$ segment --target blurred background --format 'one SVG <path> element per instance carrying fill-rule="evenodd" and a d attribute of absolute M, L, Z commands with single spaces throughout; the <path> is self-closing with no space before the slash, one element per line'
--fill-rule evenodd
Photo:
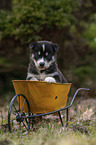
<path fill-rule="evenodd" d="M 96 0 L 52 0 L 10 0 L 0 0 L 0 98 L 4 98 L 4 94 L 11 92 L 15 92 L 14 91 L 11 80 L 25 80 L 27 75 L 27 71 L 29 60 L 29 43 L 34 41 L 43 40 L 51 41 L 58 44 L 59 48 L 57 60 L 59 68 L 63 73 L 67 80 L 72 83 L 73 91 L 80 87 L 86 87 L 90 89 L 89 97 L 96 97 Z"/>

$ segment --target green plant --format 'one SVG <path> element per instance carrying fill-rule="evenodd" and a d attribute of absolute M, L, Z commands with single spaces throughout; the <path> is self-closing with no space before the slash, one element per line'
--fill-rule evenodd
<path fill-rule="evenodd" d="M 86 38 L 86 42 L 91 48 L 96 49 L 96 23 L 94 22 L 95 23 L 85 24 L 85 30 L 82 35 L 85 40 Z"/>
<path fill-rule="evenodd" d="M 2 15 L 0 22 L 0 26 L 1 36 L 3 38 L 10 37 L 14 36 L 16 40 L 19 40 L 22 44 L 26 44 L 33 40 L 37 40 L 41 38 L 40 37 L 38 34 L 38 32 L 39 32 L 45 28 L 49 28 L 51 29 L 55 27 L 59 29 L 65 26 L 69 26 L 75 22 L 75 18 L 72 13 L 72 11 L 76 8 L 77 2 L 77 0 L 76 1 L 72 0 L 68 1 L 64 0 L 56 0 L 52 1 L 50 0 L 46 0 L 46 2 L 43 0 L 21 0 L 13 0 L 13 4 L 12 11 L 11 13 L 4 12 L 2 11 L 0 15 Z"/>

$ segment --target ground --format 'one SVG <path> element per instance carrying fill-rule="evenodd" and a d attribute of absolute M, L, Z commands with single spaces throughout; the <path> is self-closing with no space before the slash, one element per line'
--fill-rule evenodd
<path fill-rule="evenodd" d="M 50 116 L 43 117 L 42 122 L 41 120 L 37 121 L 35 121 L 33 129 L 31 128 L 29 132 L 15 132 L 15 134 L 11 133 L 8 132 L 8 128 L 4 126 L 5 125 L 7 124 L 7 115 L 9 104 L 9 103 L 6 104 L 0 108 L 1 113 L 2 112 L 3 117 L 4 118 L 0 117 L 0 145 L 6 145 L 10 144 L 15 145 L 25 145 L 29 144 L 34 145 L 76 145 L 96 145 L 96 99 L 94 98 L 85 98 L 87 99 L 79 98 L 81 99 L 76 99 L 74 104 L 73 105 L 70 109 L 69 114 L 69 125 L 67 128 L 65 125 L 62 127 L 59 119 L 58 116 L 54 116 L 50 115 Z M 64 110 L 62 113 L 62 118 L 65 124 L 65 118 L 66 116 Z"/>

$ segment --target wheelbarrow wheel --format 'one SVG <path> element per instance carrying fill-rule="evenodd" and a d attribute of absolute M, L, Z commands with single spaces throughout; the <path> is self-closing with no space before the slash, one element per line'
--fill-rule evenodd
<path fill-rule="evenodd" d="M 18 94 L 16 95 L 15 95 L 11 101 L 8 113 L 8 124 L 9 130 L 10 132 L 14 132 L 15 134 L 15 131 L 20 131 L 18 132 L 22 131 L 24 132 L 29 130 L 30 128 L 30 118 L 27 117 L 30 116 L 30 108 L 27 98 L 22 94 Z M 25 112 L 24 110 L 25 106 L 27 111 Z"/>

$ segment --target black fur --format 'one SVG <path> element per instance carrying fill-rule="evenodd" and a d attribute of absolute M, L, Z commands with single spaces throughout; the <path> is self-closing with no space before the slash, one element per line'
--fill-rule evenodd
<path fill-rule="evenodd" d="M 56 60 L 56 56 L 58 49 L 58 45 L 47 41 L 39 41 L 37 42 L 32 43 L 29 45 L 30 49 L 30 61 L 28 69 L 28 74 L 26 79 L 29 80 L 33 78 L 33 77 L 37 79 L 37 80 L 44 81 L 46 77 L 52 77 L 57 81 L 55 82 L 62 83 L 67 83 L 67 81 L 63 75 L 60 71 L 57 66 Z M 48 68 L 42 69 L 43 68 L 39 69 L 37 68 L 34 61 L 38 61 L 38 59 L 42 58 L 43 56 L 45 61 L 46 60 L 49 64 L 52 60 L 52 62 Z M 45 47 L 45 50 L 43 51 L 42 47 L 43 43 Z M 41 54 L 39 55 L 38 56 L 38 51 L 41 51 L 39 53 Z M 32 53 L 34 56 L 33 60 L 32 58 Z M 44 75 L 43 78 L 40 76 Z M 46 53 L 48 53 L 47 57 L 46 54 Z M 54 58 L 54 59 L 52 58 L 53 56 Z"/>

